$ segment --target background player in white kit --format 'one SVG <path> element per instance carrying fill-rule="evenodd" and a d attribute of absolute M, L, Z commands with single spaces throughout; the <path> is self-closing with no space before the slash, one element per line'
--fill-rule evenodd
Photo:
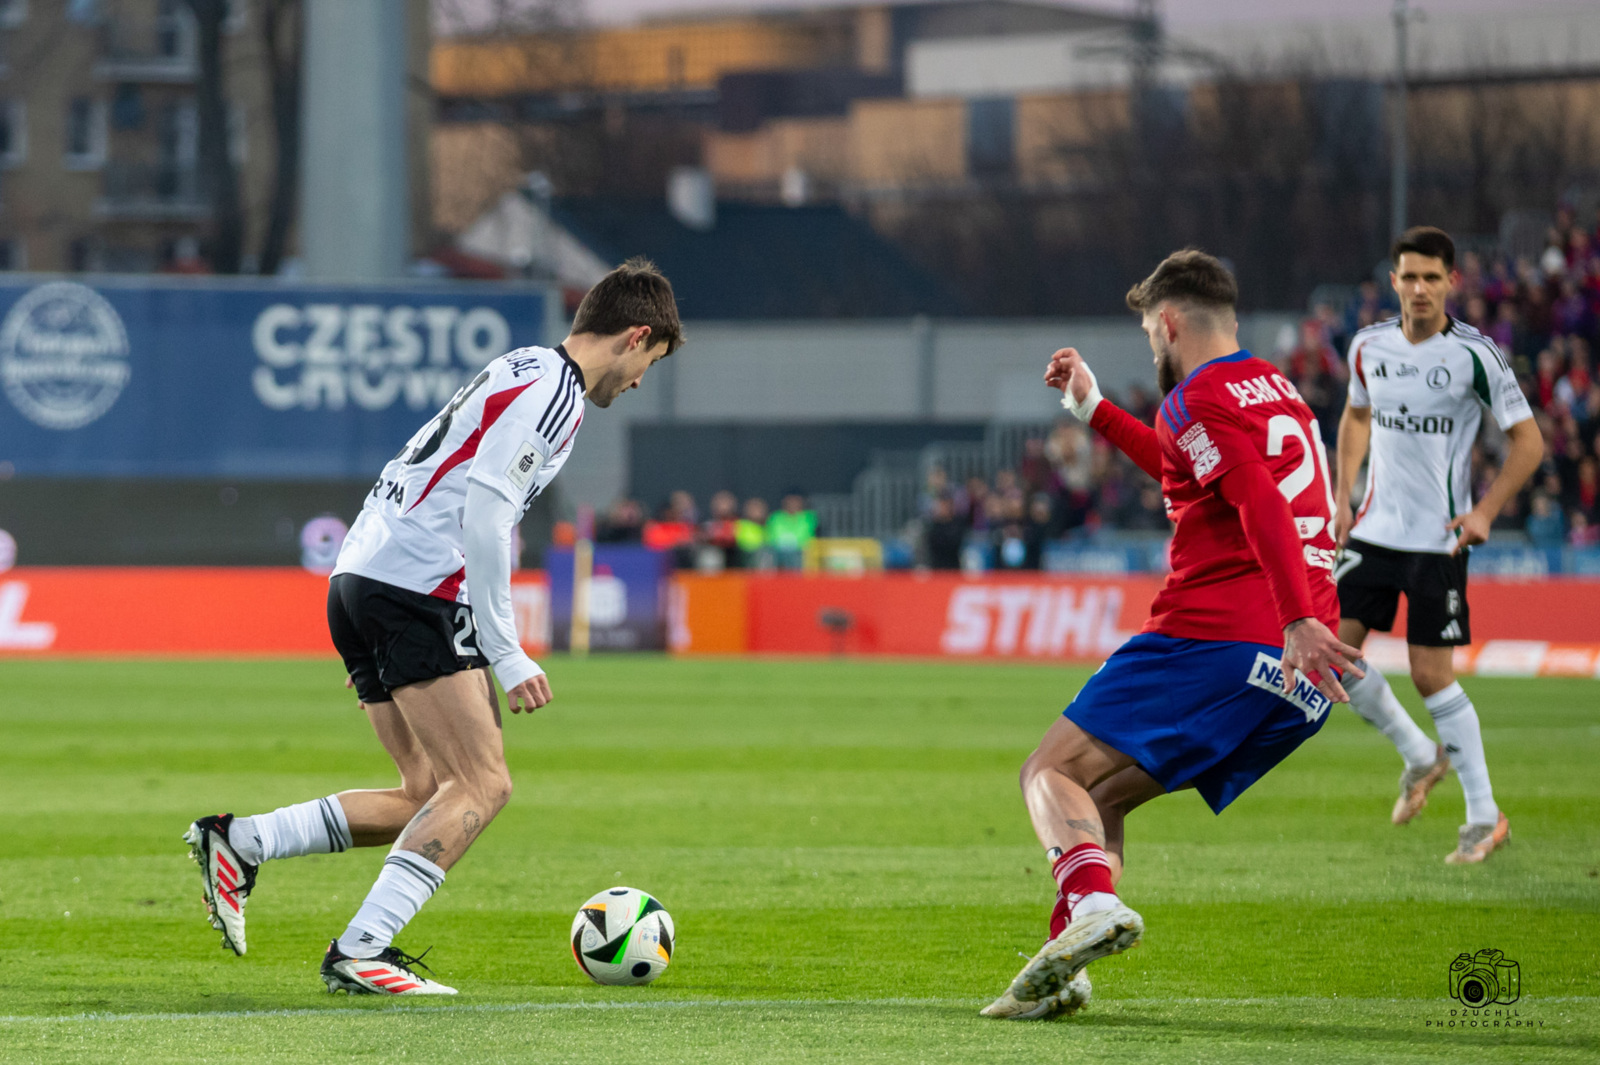
<path fill-rule="evenodd" d="M 518 644 L 510 602 L 511 543 L 516 522 L 567 461 L 584 414 L 584 398 L 602 408 L 639 382 L 649 366 L 681 345 L 683 336 L 670 283 L 649 262 L 635 258 L 607 275 L 582 300 L 567 340 L 555 348 L 523 348 L 494 359 L 387 463 L 341 549 L 327 601 L 331 634 L 372 725 L 401 774 L 396 789 L 348 791 L 253 817 L 213 816 L 194 821 L 185 836 L 204 875 L 206 906 L 226 948 L 245 954 L 244 908 L 262 861 L 394 843 L 377 881 L 345 932 L 329 945 L 320 972 L 329 990 L 384 994 L 455 994 L 454 989 L 416 974 L 417 960 L 394 947 L 393 939 L 445 879 L 445 875 L 511 795 L 496 695 L 486 667 L 492 665 L 514 713 L 543 706 L 553 698 L 548 679 Z"/>
<path fill-rule="evenodd" d="M 1458 281 L 1451 238 L 1439 229 L 1418 226 L 1406 232 L 1393 247 L 1391 280 L 1401 304 L 1401 316 L 1357 332 L 1349 348 L 1351 379 L 1337 443 L 1336 536 L 1343 550 L 1338 569 L 1342 642 L 1360 647 L 1369 631 L 1391 629 L 1401 593 L 1407 597 L 1407 639 L 1411 676 L 1435 723 L 1441 743 L 1437 747 L 1410 718 L 1379 671 L 1364 662 L 1365 677 L 1345 684 L 1352 708 L 1392 740 L 1406 761 L 1392 820 L 1404 825 L 1426 804 L 1428 791 L 1454 766 L 1466 797 L 1466 821 L 1446 862 L 1477 863 L 1509 839 L 1509 823 L 1494 802 L 1476 710 L 1454 676 L 1453 648 L 1471 641 L 1466 583 L 1469 548 L 1487 540 L 1491 523 L 1543 459 L 1543 440 L 1514 373 L 1491 339 L 1445 313 L 1446 299 Z M 1510 440 L 1504 466 L 1475 507 L 1471 502 L 1471 454 L 1485 407 Z M 1371 442 L 1366 490 L 1359 509 L 1352 513 L 1352 487 Z"/>

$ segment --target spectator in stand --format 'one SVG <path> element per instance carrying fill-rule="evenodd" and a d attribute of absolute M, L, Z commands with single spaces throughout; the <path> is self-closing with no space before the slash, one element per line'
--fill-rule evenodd
<path fill-rule="evenodd" d="M 646 523 L 643 529 L 642 542 L 644 546 L 652 549 L 672 552 L 675 565 L 680 568 L 694 568 L 694 548 L 697 532 L 693 499 L 685 490 L 676 490 L 671 494 L 669 503 L 661 509 L 656 520 Z"/>
<path fill-rule="evenodd" d="M 1160 402 L 1143 385 L 1135 384 L 1129 387 L 1127 395 L 1128 404 L 1124 409 L 1145 424 L 1152 425 Z M 1077 422 L 1072 422 L 1075 427 Z"/>
<path fill-rule="evenodd" d="M 1468 297 L 1464 303 L 1462 317 L 1468 325 L 1489 336 L 1495 325 L 1489 319 L 1488 304 L 1481 295 L 1475 294 Z"/>
<path fill-rule="evenodd" d="M 1017 570 L 1024 569 L 1028 560 L 1024 526 L 1019 521 L 1011 520 L 996 528 L 991 537 L 991 545 L 993 553 L 992 567 L 999 570 Z"/>
<path fill-rule="evenodd" d="M 766 528 L 767 542 L 773 553 L 779 569 L 800 569 L 803 564 L 805 548 L 817 537 L 818 524 L 815 512 L 806 508 L 803 495 L 793 491 L 782 498 L 780 510 L 769 517 Z"/>
<path fill-rule="evenodd" d="M 1543 548 L 1559 548 L 1564 545 L 1566 536 L 1565 522 L 1561 509 L 1550 495 L 1543 491 L 1536 491 L 1532 497 L 1531 512 L 1525 526 L 1525 531 L 1534 547 Z"/>
<path fill-rule="evenodd" d="M 755 569 L 773 569 L 774 560 L 767 542 L 766 528 L 769 517 L 769 509 L 765 500 L 758 496 L 746 500 L 740 517 L 735 526 L 735 539 L 738 549 L 739 564 L 744 568 Z"/>
<path fill-rule="evenodd" d="M 640 502 L 627 498 L 621 498 L 612 503 L 605 516 L 598 524 L 596 535 L 596 543 L 618 544 L 639 543 L 642 537 L 642 530 L 645 523 L 645 511 Z"/>
<path fill-rule="evenodd" d="M 964 499 L 958 498 L 957 503 L 963 503 L 961 516 L 970 528 L 983 531 L 988 529 L 989 498 L 991 494 L 987 482 L 981 477 L 969 477 L 966 483 Z"/>
<path fill-rule="evenodd" d="M 1386 317 L 1383 293 L 1373 280 L 1365 280 L 1358 285 L 1358 296 L 1349 310 L 1346 331 L 1350 335 Z"/>
<path fill-rule="evenodd" d="M 1046 440 L 1036 437 L 1029 437 L 1024 443 L 1022 457 L 1019 464 L 1018 472 L 1022 485 L 1029 494 L 1049 493 L 1056 488 L 1054 468 L 1046 452 Z"/>
<path fill-rule="evenodd" d="M 1544 250 L 1539 257 L 1538 268 L 1546 277 L 1559 277 L 1565 273 L 1567 265 L 1567 257 L 1565 249 L 1565 238 L 1559 228 L 1553 226 L 1547 233 Z"/>
<path fill-rule="evenodd" d="M 1347 378 L 1342 360 L 1329 341 L 1324 323 L 1315 317 L 1300 322 L 1297 345 L 1287 353 L 1281 361 L 1285 374 L 1298 390 L 1317 417 L 1324 440 L 1334 440 L 1343 398 L 1341 387 Z"/>
<path fill-rule="evenodd" d="M 1579 408 L 1593 381 L 1590 370 L 1588 345 L 1582 337 L 1570 336 L 1566 338 L 1568 354 L 1568 371 L 1556 384 L 1554 391 L 1555 397 L 1568 412 L 1576 416 Z"/>
<path fill-rule="evenodd" d="M 1141 531 L 1170 531 L 1171 525 L 1166 513 L 1164 500 L 1159 486 L 1151 483 L 1142 486 L 1119 516 L 1119 528 Z"/>
<path fill-rule="evenodd" d="M 1568 542 L 1573 548 L 1592 548 L 1600 546 L 1600 525 L 1590 522 L 1582 513 L 1574 512 L 1571 517 L 1571 526 Z"/>
<path fill-rule="evenodd" d="M 957 517 L 952 499 L 947 495 L 942 495 L 933 501 L 931 512 L 924 529 L 924 553 L 928 567 L 937 570 L 959 570 L 961 566 L 961 554 L 967 527 Z"/>
<path fill-rule="evenodd" d="M 1591 456 L 1583 458 L 1578 464 L 1575 489 L 1573 495 L 1571 510 L 1575 516 L 1581 516 L 1590 525 L 1600 525 L 1600 461 Z"/>
<path fill-rule="evenodd" d="M 951 497 L 951 491 L 948 475 L 943 467 L 936 464 L 930 466 L 927 472 L 923 489 L 919 499 L 918 513 L 925 518 L 931 516 L 938 500 Z"/>
<path fill-rule="evenodd" d="M 737 541 L 738 504 L 736 496 L 731 491 L 723 490 L 715 493 L 711 498 L 708 517 L 701 530 L 702 550 L 714 551 L 717 564 L 713 568 L 738 568 L 742 562 Z"/>
<path fill-rule="evenodd" d="M 1025 558 L 1023 568 L 1036 571 L 1043 568 L 1044 549 L 1053 532 L 1053 505 L 1049 495 L 1041 492 L 1033 495 L 1028 505 L 1028 520 L 1024 530 Z"/>

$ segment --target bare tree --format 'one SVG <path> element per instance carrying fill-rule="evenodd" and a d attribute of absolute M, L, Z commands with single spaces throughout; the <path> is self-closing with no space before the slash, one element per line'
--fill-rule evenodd
<path fill-rule="evenodd" d="M 259 258 L 259 269 L 262 274 L 276 274 L 281 265 L 295 218 L 298 201 L 302 40 L 302 0 L 263 0 L 261 11 L 261 29 L 263 49 L 268 68 L 270 104 L 275 146 L 275 163 L 267 223 Z"/>
<path fill-rule="evenodd" d="M 228 108 L 224 79 L 223 26 L 227 16 L 227 0 L 186 0 L 196 25 L 196 46 L 199 71 L 197 102 L 199 125 L 199 178 L 201 194 L 211 211 L 210 225 L 202 246 L 202 253 L 216 273 L 231 274 L 238 273 L 243 251 L 245 223 L 237 173 L 230 147 Z"/>

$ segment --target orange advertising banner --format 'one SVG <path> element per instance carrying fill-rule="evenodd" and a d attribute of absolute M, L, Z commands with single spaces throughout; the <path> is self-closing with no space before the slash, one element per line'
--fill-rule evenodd
<path fill-rule="evenodd" d="M 1098 662 L 1143 626 L 1161 578 L 1115 576 L 888 574 L 852 578 L 782 574 L 731 575 L 677 578 L 673 614 L 673 647 L 683 653 L 851 654 Z M 1457 652 L 1461 672 L 1508 675 L 1550 674 L 1600 676 L 1600 582 L 1577 579 L 1526 581 L 1477 579 L 1470 590 L 1473 645 Z M 1375 634 L 1368 644 L 1369 657 L 1387 670 L 1406 669 L 1404 639 Z M 1403 604 L 1393 632 L 1404 635 L 1405 616 Z"/>
<path fill-rule="evenodd" d="M 0 654 L 222 655 L 253 656 L 333 654 L 326 619 L 327 577 L 292 568 L 108 568 L 19 568 L 0 574 Z M 518 574 L 513 584 L 513 601 L 525 645 L 536 651 L 548 646 L 548 599 L 542 574 Z"/>
<path fill-rule="evenodd" d="M 689 654 L 840 654 L 1099 662 L 1144 624 L 1159 578 L 1110 576 L 893 574 L 850 577 L 785 574 L 674 577 L 670 613 L 673 650 Z M 325 621 L 326 577 L 288 568 L 23 568 L 0 573 L 0 655 L 110 655 L 255 656 L 333 654 Z M 1483 675 L 1600 675 L 1600 581 L 1569 578 L 1534 581 L 1474 579 L 1470 591 L 1473 644 L 1456 652 L 1459 671 Z M 521 640 L 531 653 L 543 653 L 550 645 L 549 591 L 543 573 L 525 572 L 513 577 L 513 604 Z M 1367 646 L 1368 658 L 1387 670 L 1405 670 L 1404 639 L 1374 633 Z M 1404 634 L 1404 606 L 1394 632 Z"/>

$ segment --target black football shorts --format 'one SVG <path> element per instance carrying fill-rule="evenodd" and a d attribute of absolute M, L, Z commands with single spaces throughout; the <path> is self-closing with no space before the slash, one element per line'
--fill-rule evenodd
<path fill-rule="evenodd" d="M 416 592 L 354 574 L 336 574 L 330 581 L 328 608 L 330 634 L 363 703 L 390 701 L 393 689 L 474 668 L 487 668 L 489 663 L 479 649 L 472 610 L 466 605 Z"/>
<path fill-rule="evenodd" d="M 1402 551 L 1350 539 L 1335 568 L 1341 617 L 1358 621 L 1371 630 L 1386 632 L 1393 627 L 1400 594 L 1406 595 L 1408 610 L 1406 640 L 1409 645 L 1440 647 L 1463 645 L 1471 642 L 1467 596 L 1467 549 L 1454 556 L 1438 553 Z"/>

